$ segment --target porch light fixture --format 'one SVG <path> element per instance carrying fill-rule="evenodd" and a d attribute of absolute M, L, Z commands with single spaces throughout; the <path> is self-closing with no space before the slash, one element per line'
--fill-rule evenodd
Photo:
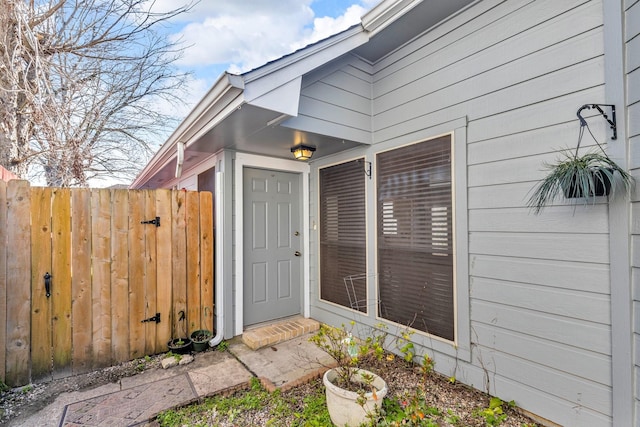
<path fill-rule="evenodd" d="M 290 148 L 292 153 L 295 159 L 303 161 L 308 161 L 316 150 L 316 148 L 312 146 L 308 146 L 303 144 L 300 144 Z"/>

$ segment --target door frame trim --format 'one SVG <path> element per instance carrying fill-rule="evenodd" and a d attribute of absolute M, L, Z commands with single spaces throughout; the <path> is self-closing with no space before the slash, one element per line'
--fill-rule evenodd
<path fill-rule="evenodd" d="M 302 292 L 302 313 L 304 317 L 309 317 L 310 307 L 309 288 L 310 290 L 309 255 L 310 242 L 309 235 L 310 231 L 309 222 L 309 180 L 310 168 L 309 164 L 298 161 L 267 157 L 244 153 L 235 153 L 234 182 L 234 199 L 235 216 L 234 220 L 235 238 L 235 282 L 234 336 L 242 335 L 244 328 L 243 313 L 244 267 L 244 231 L 243 227 L 244 177 L 244 168 L 247 167 L 301 174 L 302 185 L 301 192 L 303 252 L 302 263 L 303 283 Z"/>

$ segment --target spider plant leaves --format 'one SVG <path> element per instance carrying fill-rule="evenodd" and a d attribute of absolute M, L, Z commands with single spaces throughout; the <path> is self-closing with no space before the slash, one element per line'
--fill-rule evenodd
<path fill-rule="evenodd" d="M 578 157 L 568 152 L 563 152 L 565 158 L 546 166 L 550 173 L 534 188 L 527 205 L 534 210 L 535 214 L 539 213 L 558 196 L 562 195 L 567 198 L 581 198 L 585 203 L 595 203 L 595 197 L 607 195 L 611 189 L 615 195 L 617 185 L 621 185 L 626 192 L 631 188 L 632 178 L 630 174 L 605 155 L 591 152 Z"/>

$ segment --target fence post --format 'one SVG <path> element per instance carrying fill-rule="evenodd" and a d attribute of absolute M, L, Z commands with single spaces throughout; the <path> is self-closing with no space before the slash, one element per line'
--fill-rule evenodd
<path fill-rule="evenodd" d="M 200 243 L 201 275 L 200 279 L 201 283 L 201 299 L 202 303 L 201 322 L 201 328 L 213 331 L 213 320 L 214 314 L 213 310 L 214 304 L 213 286 L 214 282 L 214 239 L 213 216 L 213 201 L 211 192 L 206 191 L 199 193 L 200 199 Z"/>
<path fill-rule="evenodd" d="M 186 245 L 187 250 L 186 267 L 186 280 L 184 284 L 187 292 L 187 337 L 193 331 L 201 329 L 201 289 L 200 282 L 201 278 L 200 263 L 200 232 L 199 209 L 199 193 L 190 191 L 186 193 Z"/>
<path fill-rule="evenodd" d="M 7 319 L 6 289 L 7 289 L 6 275 L 7 271 L 6 267 L 7 255 L 7 194 L 6 183 L 0 180 L 0 313 L 5 313 L 0 315 L 0 380 L 6 383 L 6 351 L 7 345 L 6 338 L 7 327 L 6 323 Z"/>
<path fill-rule="evenodd" d="M 13 386 L 28 384 L 31 378 L 30 349 L 31 311 L 31 294 L 30 211 L 30 189 L 28 181 L 13 180 L 8 183 L 7 194 L 7 242 L 12 246 L 7 250 L 6 277 L 6 378 L 7 384 Z"/>

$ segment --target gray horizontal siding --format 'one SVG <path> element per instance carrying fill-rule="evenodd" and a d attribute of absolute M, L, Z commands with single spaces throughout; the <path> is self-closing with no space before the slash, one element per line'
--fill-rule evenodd
<path fill-rule="evenodd" d="M 542 232 L 534 233 L 492 232 L 486 233 L 470 232 L 469 237 L 469 249 L 470 255 L 482 254 L 487 255 L 512 256 L 522 258 L 529 258 L 549 260 L 608 264 L 608 235 L 591 234 L 551 233 Z"/>
<path fill-rule="evenodd" d="M 640 68 L 640 59 L 637 54 L 640 50 L 640 39 L 637 35 L 632 38 L 628 40 L 627 45 L 627 55 L 626 53 L 627 68 L 630 72 L 636 70 Z M 631 101 L 636 101 L 639 99 L 635 96 Z M 635 89 L 634 87 L 629 89 Z"/>
<path fill-rule="evenodd" d="M 630 168 L 635 169 L 636 183 L 640 182 L 637 177 L 640 173 L 640 0 L 625 0 L 625 15 L 626 21 L 625 26 L 627 89 L 628 114 L 627 119 L 630 154 Z M 631 260 L 632 266 L 634 335 L 633 340 L 634 352 L 635 408 L 636 425 L 640 425 L 640 199 L 636 188 L 631 209 L 632 219 L 632 243 Z"/>
<path fill-rule="evenodd" d="M 598 11 L 592 14 L 593 6 L 584 12 L 572 13 L 571 9 L 583 2 L 532 1 L 513 1 L 506 7 L 500 5 L 467 23 L 462 18 L 451 25 L 445 25 L 439 28 L 441 35 L 435 31 L 424 38 L 390 56 L 385 60 L 375 65 L 374 94 L 376 98 L 386 93 L 408 84 L 452 65 L 462 64 L 467 70 L 459 70 L 453 75 L 463 80 L 529 55 L 540 49 L 547 48 L 562 41 L 600 25 L 601 21 L 597 20 Z M 415 75 L 410 74 L 410 68 L 420 68 L 423 72 Z M 481 57 L 492 57 L 491 64 L 483 63 Z"/>
<path fill-rule="evenodd" d="M 457 41 L 460 32 L 451 32 L 437 41 L 442 43 L 451 42 L 443 48 L 422 52 L 425 57 L 418 61 L 411 57 L 396 60 L 391 68 L 399 68 L 395 74 L 386 76 L 387 69 L 375 75 L 374 83 L 375 115 L 401 104 L 403 100 L 426 96 L 435 88 L 441 89 L 460 84 L 472 84 L 479 78 L 499 89 L 512 85 L 524 79 L 566 67 L 602 52 L 601 41 L 590 32 L 598 29 L 601 23 L 597 4 L 588 4 L 564 16 L 549 19 L 551 13 L 558 8 L 567 9 L 572 2 L 545 2 L 532 3 L 511 18 L 518 21 L 486 26 L 482 32 L 466 35 Z M 581 51 L 576 47 L 593 44 L 587 51 Z M 538 19 L 530 16 L 533 11 L 540 15 Z M 504 82 L 494 79 L 499 75 L 505 78 Z M 538 26 L 535 22 L 549 20 Z M 388 61 L 394 61 L 396 57 L 391 57 Z"/>
<path fill-rule="evenodd" d="M 474 299 L 513 308 L 520 308 L 544 317 L 548 314 L 556 316 L 604 325 L 608 325 L 610 318 L 609 295 L 591 294 L 578 290 L 568 290 L 552 287 L 532 286 L 528 283 L 521 283 L 474 277 L 471 283 L 471 294 Z M 564 330 L 563 334 L 570 335 L 570 331 Z M 586 350 L 593 350 L 590 346 Z"/>
<path fill-rule="evenodd" d="M 534 46 L 541 49 L 528 56 L 522 56 L 510 62 L 498 64 L 487 64 L 486 58 L 487 52 L 482 52 L 473 58 L 483 69 L 489 65 L 493 67 L 474 74 L 477 66 L 469 60 L 450 65 L 432 74 L 402 86 L 397 90 L 375 98 L 376 129 L 384 128 L 389 117 L 393 117 L 396 108 L 419 108 L 426 100 L 435 101 L 434 110 L 443 105 L 436 102 L 447 95 L 452 96 L 449 105 L 474 99 L 478 97 L 508 88 L 569 68 L 570 69 L 560 74 L 571 73 L 571 68 L 576 64 L 592 59 L 602 51 L 599 27 L 545 49 L 542 44 Z M 499 46 L 496 50 L 496 54 L 509 48 L 509 46 Z M 407 105 L 401 101 L 407 99 L 417 98 Z M 440 58 L 432 58 L 437 62 Z M 454 67 L 455 71 L 449 69 Z M 552 78 L 563 78 L 557 76 Z"/>
<path fill-rule="evenodd" d="M 474 336 L 480 344 L 479 345 L 497 352 L 518 357 L 543 367 L 548 367 L 556 371 L 607 386 L 611 386 L 611 373 L 607 365 L 610 363 L 610 356 L 593 352 L 586 352 L 579 348 L 562 342 L 558 342 L 517 332 L 507 329 L 499 328 L 490 324 L 478 323 L 474 328 Z M 541 360 L 537 362 L 531 362 L 532 354 Z M 546 391 L 552 394 L 554 388 L 547 386 Z M 513 380 L 518 381 L 518 375 Z"/>
<path fill-rule="evenodd" d="M 554 260 L 526 258 L 518 258 L 509 256 L 471 255 L 470 274 L 476 278 L 489 278 L 523 284 L 528 284 L 548 287 L 562 292 L 575 291 L 591 294 L 597 294 L 601 297 L 609 296 L 610 290 L 607 282 L 609 275 L 609 270 L 606 264 L 583 263 Z"/>
<path fill-rule="evenodd" d="M 628 119 L 629 137 L 635 137 L 640 136 L 640 100 L 629 105 L 628 113 Z M 629 77 L 629 82 L 639 86 L 640 83 L 640 70 L 635 72 Z"/>
<path fill-rule="evenodd" d="M 557 91 L 558 97 L 528 104 L 521 107 L 487 116 L 469 123 L 469 138 L 471 143 L 479 141 L 511 135 L 516 135 L 521 132 L 569 122 L 576 126 L 577 121 L 575 114 L 579 107 L 593 99 L 604 99 L 604 86 L 594 86 L 571 92 L 565 92 L 565 87 L 559 87 Z M 577 126 L 575 137 L 568 140 L 557 138 L 556 143 L 558 150 L 574 147 L 577 141 Z M 518 93 L 512 93 L 513 96 L 518 97 Z"/>
<path fill-rule="evenodd" d="M 299 105 L 298 116 L 289 120 L 288 125 L 294 128 L 351 140 L 367 143 L 371 143 L 371 66 L 360 59 L 353 56 L 347 56 L 327 65 L 306 76 L 303 80 Z"/>
<path fill-rule="evenodd" d="M 541 215 L 532 215 L 528 208 L 486 209 L 470 210 L 469 215 L 470 232 L 507 232 L 534 233 L 543 230 L 548 233 L 562 233 L 569 229 L 573 233 L 607 233 L 608 229 L 607 214 L 608 206 L 603 203 L 589 208 L 587 212 L 581 211 L 574 215 L 574 208 L 558 210 L 550 210 Z"/>
<path fill-rule="evenodd" d="M 550 314 L 545 312 L 541 312 L 508 306 L 491 301 L 475 299 L 472 305 L 472 322 L 477 323 L 496 325 L 502 329 L 528 335 L 559 344 L 563 343 L 578 349 L 603 355 L 611 355 L 610 326 Z"/>
<path fill-rule="evenodd" d="M 514 398 L 521 407 L 565 425 L 609 425 L 611 421 L 611 349 L 608 206 L 604 198 L 587 209 L 572 206 L 562 199 L 537 217 L 525 206 L 531 189 L 545 175 L 544 162 L 553 162 L 561 149 L 575 147 L 579 126 L 575 113 L 582 104 L 604 102 L 604 54 L 601 1 L 482 1 L 373 65 L 373 117 L 374 143 L 395 144 L 414 142 L 423 129 L 467 116 L 467 163 L 471 330 L 473 352 L 470 363 L 462 368 L 477 382 L 477 368 L 490 370 L 489 381 L 502 398 Z M 607 128 L 595 118 L 589 121 L 597 138 L 606 139 Z M 593 140 L 584 139 L 584 147 L 595 146 Z"/>
<path fill-rule="evenodd" d="M 545 356 L 549 358 L 549 367 L 529 362 L 528 357 L 524 358 L 491 348 L 483 348 L 491 358 L 491 367 L 494 374 L 505 378 L 516 379 L 521 387 L 533 388 L 563 401 L 565 405 L 573 401 L 587 400 L 595 402 L 591 409 L 604 415 L 611 412 L 610 386 L 581 378 L 579 369 L 572 369 L 573 372 L 567 372 L 552 366 L 555 362 L 551 358 L 557 354 L 552 347 L 535 347 L 536 343 L 530 342 L 526 345 L 533 351 L 546 351 Z M 508 337 L 509 331 L 497 331 L 488 329 L 480 334 L 504 334 Z M 549 381 L 558 385 L 551 391 L 547 390 Z M 568 350 L 564 348 L 560 350 L 564 353 Z M 581 357 L 578 351 L 576 357 Z"/>

